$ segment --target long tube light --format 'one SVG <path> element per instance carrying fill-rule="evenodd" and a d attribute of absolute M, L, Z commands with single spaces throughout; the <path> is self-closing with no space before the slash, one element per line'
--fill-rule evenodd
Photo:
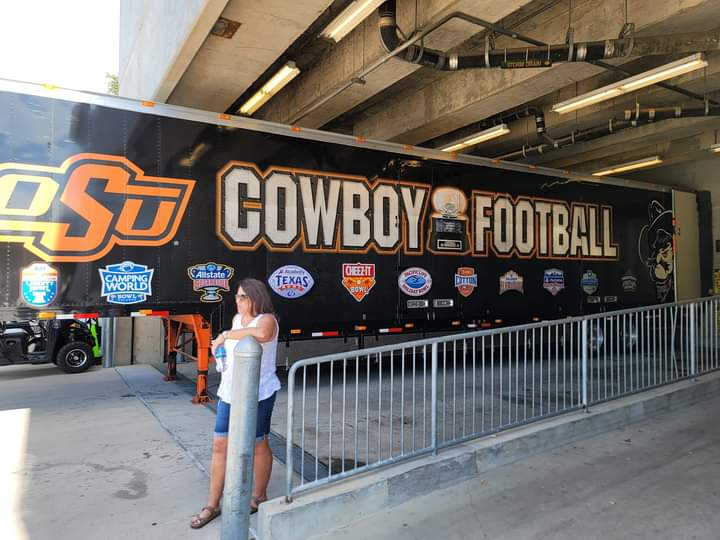
<path fill-rule="evenodd" d="M 355 0 L 345 9 L 321 32 L 321 36 L 336 42 L 340 41 L 372 12 L 380 6 L 385 0 Z"/>
<path fill-rule="evenodd" d="M 245 115 L 251 115 L 260 108 L 300 73 L 300 69 L 296 66 L 294 62 L 288 62 L 250 98 L 242 105 L 239 112 Z"/>
<path fill-rule="evenodd" d="M 553 105 L 552 111 L 561 114 L 570 112 L 643 88 L 692 71 L 706 67 L 708 63 L 703 53 L 696 53 L 687 57 L 622 80 L 595 90 Z"/>
<path fill-rule="evenodd" d="M 455 152 L 459 150 L 474 146 L 478 144 L 510 133 L 510 129 L 503 123 L 470 136 L 464 139 L 455 142 L 448 146 L 440 149 L 443 151 L 448 152 Z"/>
<path fill-rule="evenodd" d="M 662 163 L 663 161 L 661 157 L 656 155 L 638 160 L 616 165 L 610 168 L 597 171 L 592 173 L 593 176 L 605 176 L 629 171 L 647 167 Z"/>
<path fill-rule="evenodd" d="M 715 153 L 720 153 L 720 143 L 718 144 L 714 144 L 709 148 L 710 150 L 711 151 Z"/>

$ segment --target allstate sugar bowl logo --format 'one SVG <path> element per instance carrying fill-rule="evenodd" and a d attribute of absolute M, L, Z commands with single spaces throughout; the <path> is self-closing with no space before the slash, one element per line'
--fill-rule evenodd
<path fill-rule="evenodd" d="M 139 303 L 146 301 L 147 297 L 152 295 L 151 285 L 154 270 L 142 265 L 130 261 L 126 261 L 118 264 L 109 265 L 104 269 L 99 269 L 102 285 L 101 296 L 106 297 L 109 303 L 125 305 Z"/>
<path fill-rule="evenodd" d="M 425 294 L 431 289 L 432 283 L 432 279 L 429 273 L 422 268 L 416 267 L 405 269 L 400 275 L 398 281 L 398 286 L 406 295 L 413 296 L 421 296 Z"/>
<path fill-rule="evenodd" d="M 221 302 L 222 296 L 218 293 L 221 291 L 229 291 L 229 281 L 234 273 L 234 269 L 221 263 L 207 262 L 209 263 L 199 264 L 192 266 L 187 269 L 188 275 L 193 283 L 193 290 L 202 292 L 200 300 L 207 303 L 216 302 Z"/>
<path fill-rule="evenodd" d="M 295 265 L 286 265 L 275 270 L 268 279 L 268 284 L 274 292 L 284 298 L 293 299 L 301 297 L 308 293 L 315 283 L 310 273 L 303 268 Z"/>

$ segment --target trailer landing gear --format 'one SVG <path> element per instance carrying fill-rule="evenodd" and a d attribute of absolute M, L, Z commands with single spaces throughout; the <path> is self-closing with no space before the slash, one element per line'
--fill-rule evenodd
<path fill-rule="evenodd" d="M 197 373 L 196 392 L 191 402 L 198 404 L 210 401 L 207 391 L 208 385 L 209 350 L 211 343 L 211 329 L 209 323 L 199 314 L 192 315 L 172 315 L 164 318 L 166 341 L 166 357 L 167 369 L 164 381 L 176 381 L 176 362 L 178 353 L 197 361 Z M 185 345 L 194 340 L 196 344 L 197 357 L 187 353 L 182 349 Z M 185 339 L 185 334 L 190 334 L 191 338 Z M 182 336 L 183 340 L 178 343 Z"/>

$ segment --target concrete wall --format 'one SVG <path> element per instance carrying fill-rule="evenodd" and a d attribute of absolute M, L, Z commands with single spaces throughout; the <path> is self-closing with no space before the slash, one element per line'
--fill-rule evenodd
<path fill-rule="evenodd" d="M 165 101 L 175 87 L 227 3 L 227 0 L 184 0 L 180 2 L 173 0 L 122 0 L 120 9 L 119 82 L 120 95 L 132 98 Z"/>
<path fill-rule="evenodd" d="M 712 206 L 713 238 L 714 242 L 720 239 L 720 157 L 712 156 L 707 159 L 687 162 L 636 173 L 624 175 L 629 178 L 640 180 L 671 184 L 677 186 L 699 191 L 710 191 Z M 713 268 L 720 268 L 720 253 L 714 250 L 713 259 Z"/>
<path fill-rule="evenodd" d="M 164 346 L 164 332 L 162 319 L 157 317 L 138 317 L 133 319 L 133 349 L 132 353 L 133 363 L 138 364 L 159 364 L 163 362 Z"/>

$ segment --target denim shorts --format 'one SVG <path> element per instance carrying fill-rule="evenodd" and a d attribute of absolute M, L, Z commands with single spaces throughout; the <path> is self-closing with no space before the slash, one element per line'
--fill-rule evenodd
<path fill-rule="evenodd" d="M 263 441 L 270 431 L 271 418 L 276 396 L 276 392 L 269 397 L 258 402 L 257 414 L 256 437 L 257 442 Z M 217 406 L 216 421 L 214 430 L 215 436 L 222 437 L 227 437 L 229 430 L 229 421 L 231 405 L 219 399 Z"/>

